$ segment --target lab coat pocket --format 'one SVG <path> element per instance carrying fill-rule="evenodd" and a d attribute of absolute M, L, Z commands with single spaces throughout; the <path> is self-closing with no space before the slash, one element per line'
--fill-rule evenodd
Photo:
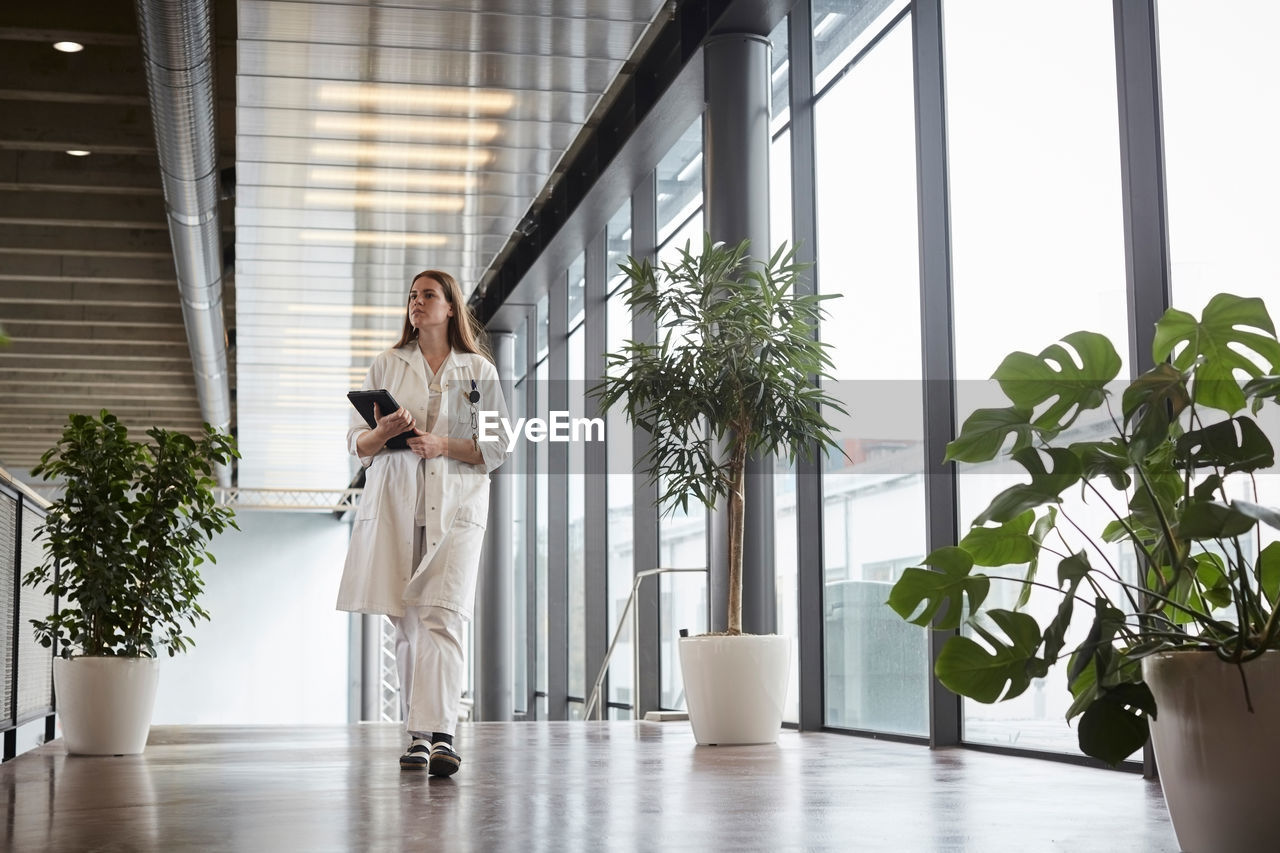
<path fill-rule="evenodd" d="M 447 560 L 450 570 L 442 574 L 436 600 L 439 605 L 458 611 L 466 618 L 470 618 L 474 600 L 484 533 L 483 526 L 467 522 L 459 522 L 449 536 L 449 551 Z"/>
<path fill-rule="evenodd" d="M 455 517 L 455 520 L 459 528 L 464 529 L 468 527 L 478 528 L 482 530 L 486 527 L 486 512 L 478 512 L 471 507 L 464 506 L 459 508 Z"/>
<path fill-rule="evenodd" d="M 451 435 L 457 437 L 470 438 L 472 433 L 471 422 L 471 417 L 469 409 L 465 409 L 453 416 L 452 423 Z"/>
<path fill-rule="evenodd" d="M 356 513 L 355 521 L 356 523 L 376 521 L 378 517 L 378 501 L 366 492 L 362 497 Z"/>

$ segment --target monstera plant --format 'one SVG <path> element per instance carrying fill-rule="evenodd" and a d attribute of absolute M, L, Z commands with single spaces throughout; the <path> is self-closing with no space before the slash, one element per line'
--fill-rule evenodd
<path fill-rule="evenodd" d="M 1081 751 L 1114 764 L 1141 748 L 1159 711 L 1142 660 L 1174 650 L 1212 655 L 1237 674 L 1241 711 L 1249 712 L 1260 694 L 1248 664 L 1280 646 L 1280 542 L 1267 543 L 1261 527 L 1280 528 L 1280 510 L 1259 504 L 1255 477 L 1274 466 L 1274 448 L 1260 422 L 1280 396 L 1280 341 L 1263 300 L 1220 294 L 1208 302 L 1201 318 L 1170 309 L 1157 324 L 1153 348 L 1155 366 L 1127 384 L 1117 398 L 1110 386 L 1122 367 L 1117 351 L 1103 335 L 1076 331 L 1036 355 L 1016 351 L 1004 359 L 994 374 L 1010 405 L 974 411 L 947 449 L 946 460 L 970 463 L 1012 461 L 1028 479 L 996 494 L 957 545 L 937 549 L 899 578 L 887 602 L 905 620 L 943 630 L 965 629 L 945 642 L 934 669 L 942 684 L 958 694 L 986 703 L 1014 698 L 1063 662 L 1072 699 L 1066 717 L 1077 717 Z M 992 583 L 1011 583 L 1018 593 L 1011 607 L 987 606 Z M 1057 604 L 1036 616 L 1026 608 L 1034 589 L 1058 595 Z M 1104 432 L 1074 428 L 1086 412 L 1101 409 Z M 1095 529 L 1085 529 L 1079 501 L 1108 519 Z M 1129 548 L 1133 562 L 1115 558 Z"/>

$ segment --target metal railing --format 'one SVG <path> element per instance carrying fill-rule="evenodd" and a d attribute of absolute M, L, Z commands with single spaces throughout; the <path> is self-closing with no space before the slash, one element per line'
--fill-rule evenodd
<path fill-rule="evenodd" d="M 233 487 L 215 487 L 213 491 L 217 502 L 221 505 L 240 509 L 332 512 L 341 514 L 357 508 L 363 492 L 363 488 L 327 489 L 248 488 Z M 62 490 L 59 484 L 42 483 L 27 486 L 28 490 L 45 499 L 56 499 Z"/>
<path fill-rule="evenodd" d="M 631 591 L 627 599 L 593 687 L 583 712 L 583 719 L 591 719 L 592 709 L 596 710 L 598 720 L 602 720 L 606 702 L 600 700 L 603 686 L 614 651 L 621 637 L 628 618 L 633 613 L 635 602 L 643 580 L 651 576 L 669 573 L 699 573 L 708 574 L 708 568 L 668 568 L 660 567 L 639 572 L 635 574 Z M 633 714 L 639 718 L 639 681 L 640 677 L 638 620 L 632 618 L 631 626 L 632 654 L 632 670 L 633 688 L 632 692 Z M 710 625 L 710 607 L 708 594 L 708 625 Z"/>
<path fill-rule="evenodd" d="M 35 640 L 29 622 L 32 617 L 45 618 L 55 611 L 56 602 L 39 590 L 22 586 L 22 576 L 42 559 L 42 538 L 36 538 L 35 531 L 44 519 L 48 504 L 25 485 L 0 468 L 0 632 L 0 731 L 3 735 L 3 760 L 8 761 L 31 744 L 19 745 L 18 729 L 44 718 L 44 740 L 52 739 L 54 732 L 54 702 L 52 686 L 53 651 L 40 646 Z"/>

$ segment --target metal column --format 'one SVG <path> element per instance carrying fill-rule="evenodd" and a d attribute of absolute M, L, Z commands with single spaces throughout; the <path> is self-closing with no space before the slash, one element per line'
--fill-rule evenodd
<path fill-rule="evenodd" d="M 1165 186 L 1162 115 L 1156 9 L 1154 0 L 1112 0 L 1117 68 L 1118 104 L 1129 329 L 1129 360 L 1131 373 L 1135 377 L 1154 367 L 1152 352 L 1155 324 L 1171 304 L 1168 225 Z M 1157 776 L 1153 749 L 1148 741 L 1143 758 L 1144 775 L 1151 779 Z"/>
<path fill-rule="evenodd" d="M 1134 377 L 1154 367 L 1152 356 L 1154 325 L 1171 304 L 1167 214 L 1165 194 L 1159 66 L 1154 0 L 1113 0 L 1116 48 L 1121 167 L 1128 302 L 1130 325 L 1130 363 Z"/>
<path fill-rule="evenodd" d="M 766 35 L 731 33 L 710 37 L 704 46 L 706 111 L 704 147 L 705 207 L 707 229 L 712 239 L 733 245 L 749 239 L 751 255 L 764 258 L 772 253 L 769 240 L 770 68 L 770 42 Z M 748 461 L 744 506 L 743 603 L 743 630 L 749 633 L 773 633 L 776 629 L 772 528 L 773 524 L 772 456 Z M 712 570 L 709 575 L 712 631 L 724 630 L 727 606 L 727 512 L 722 508 L 711 515 L 708 543 Z"/>
<path fill-rule="evenodd" d="M 646 712 L 660 709 L 660 608 L 657 582 L 640 589 L 632 617 L 636 622 L 636 694 L 633 698 L 633 719 L 643 719 Z M 633 479 L 633 571 L 637 573 L 659 566 L 657 486 L 636 475 Z M 635 257 L 655 258 L 657 249 L 657 220 L 656 177 L 652 170 L 635 190 L 632 199 L 632 251 Z M 639 341 L 655 341 L 658 333 L 651 316 L 637 314 L 632 317 L 632 337 Z M 634 431 L 633 452 L 634 470 L 641 471 L 649 440 L 649 435 L 638 428 Z"/>
<path fill-rule="evenodd" d="M 583 446 L 585 484 L 584 577 L 585 683 L 589 691 L 591 680 L 603 665 L 611 628 L 607 620 L 609 592 L 608 587 L 608 509 L 606 444 L 602 441 L 590 441 Z M 585 245 L 585 309 L 584 328 L 586 356 L 584 361 L 585 381 L 580 388 L 572 388 L 572 393 L 585 395 L 585 417 L 603 417 L 597 399 L 586 395 L 587 390 L 596 384 L 605 373 L 607 248 L 605 228 L 603 228 Z"/>
<path fill-rule="evenodd" d="M 478 721 L 510 721 L 514 714 L 513 685 L 513 644 L 512 639 L 513 605 L 512 526 L 513 472 L 505 465 L 492 473 L 489 501 L 488 533 L 481 564 L 477 595 L 474 674 L 475 695 L 474 718 Z M 504 398 L 510 400 L 513 393 L 514 355 L 514 336 L 509 333 L 490 333 L 490 339 Z"/>
<path fill-rule="evenodd" d="M 956 543 L 958 538 L 956 476 L 954 463 L 943 463 L 946 445 L 955 433 L 954 367 L 953 362 L 949 212 L 949 188 L 946 153 L 945 95 L 941 0 L 919 0 L 915 7 L 913 31 L 917 141 L 918 204 L 920 232 L 920 281 L 924 385 L 925 489 L 927 512 L 927 551 Z M 934 747 L 956 745 L 961 739 L 961 705 L 959 697 L 929 677 L 930 744 Z M 930 669 L 940 653 L 943 644 L 954 632 L 929 631 Z"/>
<path fill-rule="evenodd" d="M 824 690 L 825 678 L 824 652 L 823 501 L 822 467 L 816 456 L 809 461 L 796 461 L 797 532 L 797 641 L 799 648 L 799 729 L 805 731 L 821 730 L 825 724 Z M 798 293 L 815 293 L 817 237 L 812 50 L 812 24 L 808 3 L 797 3 L 790 14 L 789 24 L 790 66 L 792 221 L 797 260 L 811 265 L 798 284 Z"/>
<path fill-rule="evenodd" d="M 569 605 L 568 598 L 568 446 L 566 442 L 548 443 L 547 574 L 546 584 L 547 608 L 547 719 L 552 720 L 568 720 Z M 548 356 L 549 373 L 548 406 L 550 411 L 568 411 L 567 272 L 560 270 L 549 288 Z M 548 412 L 537 412 L 538 416 L 549 417 Z"/>

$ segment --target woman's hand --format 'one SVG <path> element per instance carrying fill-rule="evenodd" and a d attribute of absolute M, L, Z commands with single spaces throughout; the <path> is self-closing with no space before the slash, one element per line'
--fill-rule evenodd
<path fill-rule="evenodd" d="M 413 417 L 402 407 L 386 415 L 382 414 L 377 403 L 374 403 L 374 413 L 376 425 L 375 431 L 384 444 L 388 440 L 404 432 L 414 429 Z"/>
<path fill-rule="evenodd" d="M 430 459 L 446 454 L 448 439 L 415 428 L 416 436 L 408 439 L 407 444 L 410 450 L 423 459 Z"/>

